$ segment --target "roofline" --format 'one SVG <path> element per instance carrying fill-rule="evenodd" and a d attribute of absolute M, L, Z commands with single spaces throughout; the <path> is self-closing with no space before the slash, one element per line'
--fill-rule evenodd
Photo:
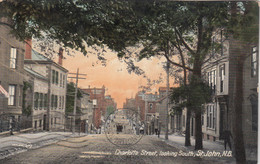
<path fill-rule="evenodd" d="M 166 95 L 162 97 L 155 101 L 156 103 L 161 101 L 165 99 L 166 97 L 167 99 L 167 95 Z M 170 96 L 170 92 L 168 95 L 169 96 Z"/>
<path fill-rule="evenodd" d="M 37 64 L 35 63 L 44 64 L 52 64 L 58 67 L 64 71 L 66 72 L 70 72 L 68 70 L 60 65 L 53 61 L 38 60 L 24 59 L 24 63 L 27 64 Z"/>
<path fill-rule="evenodd" d="M 33 74 L 25 69 L 24 69 L 29 75 L 35 78 L 36 77 L 40 79 L 48 82 L 48 79 L 44 77 L 43 77 Z M 36 73 L 38 74 L 37 71 Z M 32 71 L 33 71 L 33 70 L 32 69 Z M 34 70 L 34 72 L 35 72 L 35 71 Z"/>

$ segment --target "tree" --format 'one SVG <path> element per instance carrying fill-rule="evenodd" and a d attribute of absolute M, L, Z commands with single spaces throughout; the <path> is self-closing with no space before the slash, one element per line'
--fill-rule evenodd
<path fill-rule="evenodd" d="M 201 73 L 201 67 L 212 46 L 211 38 L 214 30 L 226 23 L 228 14 L 228 3 L 224 2 L 209 3 L 207 2 L 160 2 L 156 3 L 150 3 L 143 6 L 142 10 L 138 10 L 138 11 L 145 23 L 145 27 L 149 27 L 146 33 L 138 38 L 143 41 L 144 49 L 140 52 L 141 57 L 149 57 L 159 55 L 164 56 L 172 64 L 182 68 L 191 72 L 190 86 L 193 86 L 198 93 L 201 93 L 201 85 L 203 81 Z M 202 140 L 201 117 L 201 109 L 203 104 L 203 100 L 199 103 L 195 102 L 190 100 L 191 105 L 189 105 L 195 113 L 196 129 L 196 136 L 195 149 L 202 149 Z M 190 68 L 185 64 L 183 59 L 181 64 L 174 61 L 169 57 L 170 51 L 172 47 L 175 47 L 179 53 L 181 58 L 183 58 L 182 47 L 186 49 L 190 63 L 194 67 Z"/>
<path fill-rule="evenodd" d="M 139 25 L 138 24 L 135 19 L 131 19 L 134 15 L 125 1 L 113 0 L 108 2 L 103 0 L 90 1 L 78 0 L 61 1 L 37 0 L 4 0 L 0 2 L 0 17 L 1 18 L 0 24 L 5 25 L 11 28 L 11 33 L 19 39 L 23 41 L 32 37 L 39 38 L 48 38 L 53 39 L 66 47 L 77 49 L 86 54 L 86 46 L 95 46 L 93 45 L 101 46 L 106 45 L 111 49 L 119 52 L 128 42 L 132 42 L 136 40 L 133 34 L 134 33 L 138 34 L 138 31 L 129 30 L 133 26 Z M 9 21 L 6 21 L 2 18 L 9 18 Z M 130 31 L 125 32 L 126 29 Z"/>
<path fill-rule="evenodd" d="M 23 89 L 23 93 L 21 94 L 23 94 L 22 101 L 23 101 L 22 106 L 22 114 L 26 115 L 27 117 L 31 116 L 32 111 L 32 107 L 30 103 L 28 106 L 26 99 L 26 95 L 27 97 L 28 92 L 30 92 L 32 88 L 32 84 L 26 81 L 24 81 Z"/>
<path fill-rule="evenodd" d="M 65 112 L 68 116 L 68 114 L 72 114 L 74 109 L 74 102 L 75 88 L 75 84 L 72 82 L 71 82 L 67 84 L 67 88 L 66 103 L 66 107 Z M 83 98 L 82 97 L 82 95 L 79 91 L 77 94 L 77 99 Z M 76 111 L 79 112 L 79 108 L 77 107 Z"/>
<path fill-rule="evenodd" d="M 108 2 L 103 0 L 90 1 L 76 0 L 65 1 L 33 0 L 7 0 L 0 2 L 0 18 L 7 17 L 11 19 L 11 22 L 1 21 L 1 24 L 8 26 L 12 29 L 12 33 L 21 40 L 27 39 L 31 37 L 46 37 L 54 39 L 61 43 L 65 46 L 77 49 L 86 54 L 85 46 L 105 46 L 117 52 L 119 57 L 131 58 L 127 47 L 141 44 L 145 47 L 154 46 L 160 51 L 154 51 L 154 49 L 147 49 L 146 55 L 142 54 L 148 58 L 157 54 L 164 56 L 174 65 L 190 71 L 192 77 L 188 84 L 199 89 L 202 83 L 201 67 L 212 45 L 211 39 L 213 31 L 219 27 L 226 27 L 231 31 L 233 31 L 234 37 L 245 38 L 248 39 L 248 35 L 240 35 L 241 31 L 246 29 L 245 26 L 251 26 L 253 18 L 249 2 L 238 3 L 241 8 L 235 8 L 238 10 L 235 17 L 230 14 L 230 9 L 233 7 L 230 2 L 176 2 L 154 1 L 127 1 L 113 0 Z M 202 149 L 201 116 L 201 104 L 190 105 L 195 113 L 196 127 L 196 138 L 195 149 Z M 170 60 L 168 53 L 173 46 L 180 52 L 178 48 L 184 48 L 187 52 L 189 63 L 185 64 Z M 238 129 L 236 134 L 241 134 L 241 129 Z M 237 139 L 235 145 L 239 146 L 239 142 Z M 241 121 L 241 118 L 237 117 L 237 122 Z"/>
<path fill-rule="evenodd" d="M 113 113 L 114 113 L 115 110 L 113 106 L 108 106 L 106 110 L 106 117 Z"/>
<path fill-rule="evenodd" d="M 228 29 L 230 32 L 232 38 L 236 39 L 233 48 L 236 52 L 231 56 L 231 60 L 230 64 L 232 64 L 236 77 L 234 81 L 230 81 L 235 94 L 231 94 L 229 98 L 229 105 L 233 114 L 232 124 L 232 128 L 231 130 L 233 134 L 234 138 L 234 143 L 236 158 L 237 163 L 246 163 L 246 158 L 242 125 L 243 119 L 242 120 L 243 108 L 243 78 L 244 74 L 243 70 L 244 62 L 248 56 L 246 51 L 248 46 L 251 44 L 257 44 L 259 41 L 258 35 L 259 27 L 258 7 L 256 2 L 244 2 L 240 3 L 232 2 L 231 5 L 231 16 L 230 14 L 231 23 Z"/>

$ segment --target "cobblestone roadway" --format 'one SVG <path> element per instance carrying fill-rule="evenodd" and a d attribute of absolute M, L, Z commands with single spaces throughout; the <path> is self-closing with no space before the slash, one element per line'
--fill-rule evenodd
<path fill-rule="evenodd" d="M 71 138 L 66 141 L 61 141 L 55 144 L 31 150 L 15 155 L 11 156 L 0 161 L 0 163 L 7 164 L 14 164 L 18 163 L 27 164 L 41 164 L 45 163 L 52 164 L 57 164 L 61 163 L 63 164 L 86 163 L 109 164 L 120 163 L 129 164 L 148 164 L 152 163 L 159 164 L 182 163 L 220 163 L 220 161 L 215 158 L 211 160 L 202 159 L 198 157 L 183 157 L 179 156 L 175 157 L 171 157 L 157 156 L 153 154 L 141 155 L 142 150 L 153 152 L 157 151 L 158 152 L 162 151 L 165 152 L 169 151 L 172 152 L 179 152 L 179 150 L 154 137 L 146 136 L 143 137 L 140 142 L 133 146 L 129 147 L 119 147 L 112 144 L 106 139 L 105 135 L 88 135 L 88 136 L 77 138 Z M 129 156 L 123 155 L 115 155 L 118 148 L 121 152 L 129 150 L 130 154 L 131 153 L 139 152 L 139 155 L 133 155 Z"/>

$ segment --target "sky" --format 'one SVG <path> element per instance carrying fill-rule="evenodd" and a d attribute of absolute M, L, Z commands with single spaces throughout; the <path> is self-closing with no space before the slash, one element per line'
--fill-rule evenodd
<path fill-rule="evenodd" d="M 139 86 L 147 84 L 147 80 L 142 77 L 137 75 L 133 73 L 129 74 L 126 68 L 128 66 L 124 63 L 119 61 L 119 60 L 114 52 L 109 51 L 105 54 L 105 58 L 107 58 L 107 65 L 103 66 L 97 58 L 95 52 L 91 54 L 87 57 L 78 52 L 76 52 L 74 56 L 63 55 L 67 58 L 63 60 L 63 67 L 69 70 L 69 73 L 76 73 L 78 67 L 80 72 L 78 73 L 87 74 L 86 79 L 80 79 L 78 86 L 81 88 L 85 88 L 92 87 L 100 88 L 104 85 L 107 89 L 106 91 L 106 95 L 110 95 L 114 98 L 117 103 L 117 108 L 122 108 L 124 103 L 127 98 L 135 97 L 135 95 L 138 91 Z M 163 59 L 154 58 L 149 60 L 145 59 L 137 63 L 138 66 L 145 71 L 145 74 L 152 80 L 158 79 L 161 72 L 164 82 L 156 85 L 152 87 L 152 92 L 158 91 L 159 86 L 166 86 L 165 80 L 166 78 L 166 74 L 162 67 L 165 60 Z M 53 60 L 57 60 L 57 58 Z"/>

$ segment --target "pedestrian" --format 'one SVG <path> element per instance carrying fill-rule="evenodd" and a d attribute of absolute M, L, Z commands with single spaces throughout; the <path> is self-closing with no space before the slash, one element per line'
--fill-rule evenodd
<path fill-rule="evenodd" d="M 156 127 L 155 132 L 155 134 L 158 135 L 158 129 Z"/>
<path fill-rule="evenodd" d="M 158 133 L 158 138 L 160 138 L 161 125 L 159 122 Z"/>
<path fill-rule="evenodd" d="M 226 149 L 226 147 L 227 143 L 230 149 L 231 151 L 232 149 L 230 137 L 231 138 L 233 139 L 233 137 L 230 131 L 229 130 L 225 130 L 223 133 L 224 143 L 225 151 Z"/>
<path fill-rule="evenodd" d="M 15 126 L 15 122 L 14 117 L 11 117 L 10 124 L 10 135 L 14 135 L 13 132 Z"/>

